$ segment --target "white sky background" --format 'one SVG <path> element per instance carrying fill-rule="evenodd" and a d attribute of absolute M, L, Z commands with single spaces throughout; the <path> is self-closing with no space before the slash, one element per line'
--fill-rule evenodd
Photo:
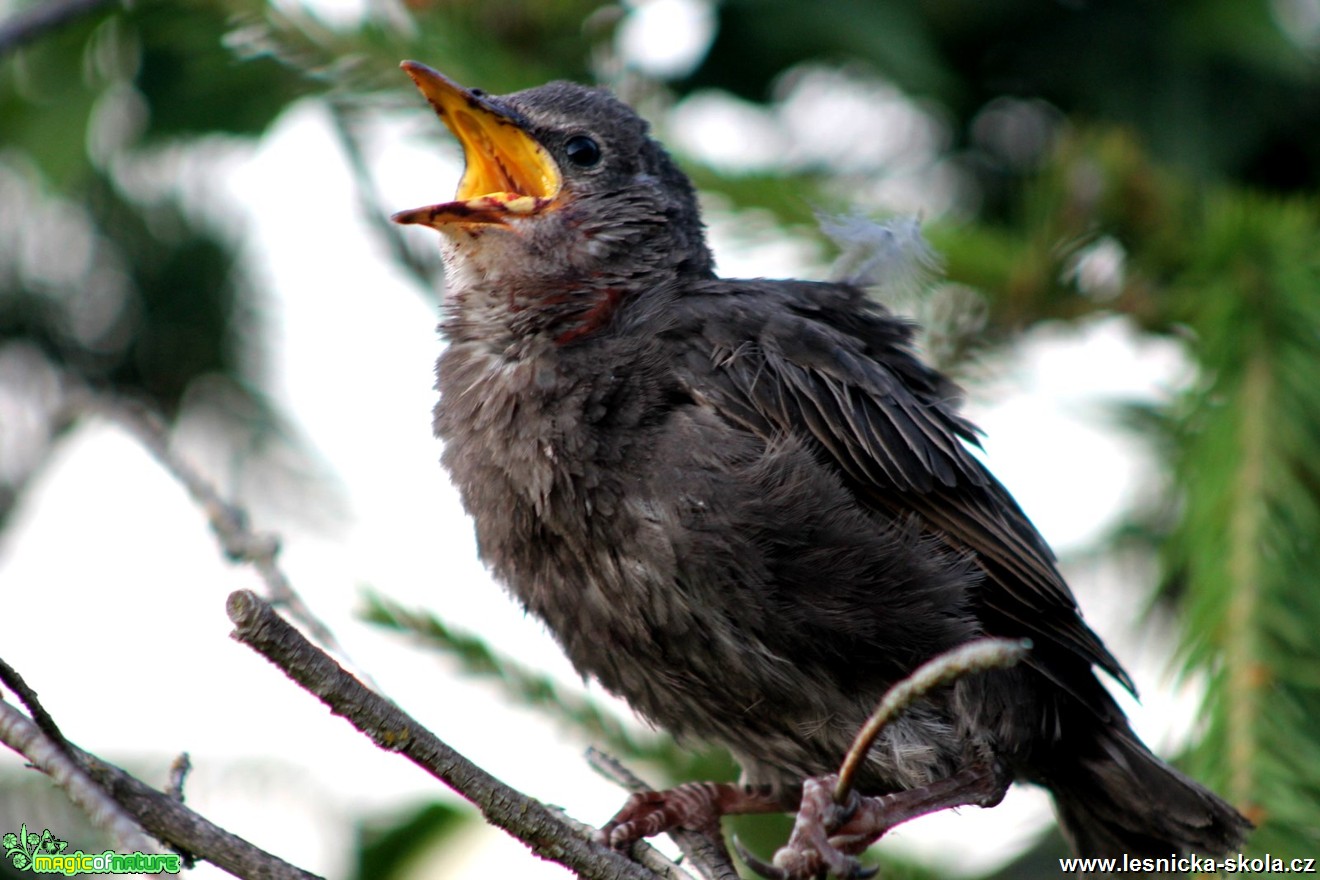
<path fill-rule="evenodd" d="M 343 496 L 323 515 L 259 501 L 253 508 L 257 528 L 282 534 L 285 567 L 299 590 L 388 694 L 450 744 L 514 786 L 598 825 L 622 803 L 623 794 L 584 767 L 579 743 L 532 713 L 506 706 L 492 689 L 456 678 L 451 665 L 383 636 L 353 619 L 359 587 L 366 584 L 487 638 L 499 649 L 573 684 L 575 676 L 550 639 L 491 583 L 478 562 L 469 524 L 438 463 L 439 447 L 430 432 L 436 313 L 383 254 L 357 212 L 352 186 L 321 109 L 309 101 L 287 112 L 250 156 L 230 163 L 207 187 L 246 217 L 243 236 L 261 285 L 274 294 L 262 315 L 272 392 L 339 484 Z M 224 564 L 200 512 L 140 448 L 109 425 L 89 423 L 72 433 L 25 499 L 0 545 L 0 599 L 6 612 L 2 656 L 28 677 L 71 740 L 114 761 L 149 758 L 163 768 L 173 754 L 188 749 L 196 766 L 188 803 L 219 823 L 311 871 L 341 876 L 351 817 L 448 793 L 405 760 L 380 752 L 252 652 L 229 639 L 223 599 L 234 588 L 260 588 L 254 573 Z M 1158 399 L 1187 377 L 1176 347 L 1137 340 L 1119 320 L 1097 320 L 1081 335 L 1043 328 L 970 397 L 969 411 L 987 432 L 987 459 L 1056 548 L 1066 553 L 1096 539 L 1149 479 L 1149 464 L 1125 437 L 1106 426 L 1106 407 L 1119 400 Z M 1040 792 L 1015 791 L 1005 806 L 923 819 L 894 833 L 883 846 L 913 849 L 953 867 L 983 866 L 1008 858 L 1049 820 L 1047 802 Z M 1113 585 L 1133 571 L 1075 579 L 1087 616 L 1133 670 L 1147 703 L 1135 712 L 1136 727 L 1157 747 L 1188 722 L 1190 697 L 1173 698 L 1164 681 L 1167 647 L 1133 627 L 1134 608 Z M 414 112 L 379 126 L 372 158 L 388 203 L 404 209 L 448 197 L 459 175 L 451 153 L 436 152 L 438 124 L 420 99 Z M 498 833 L 484 830 L 448 859 L 419 866 L 417 877 L 566 877 Z M 783 275 L 814 263 L 812 249 L 778 239 L 747 240 L 727 211 L 714 216 L 711 230 L 722 275 Z M 227 492 L 262 475 L 238 473 L 209 423 L 184 419 L 176 444 Z M 701 3 L 655 0 L 680 22 Z M 703 135 L 690 127 L 674 136 L 698 149 Z M 710 124 L 724 125 L 717 102 L 700 110 Z M 905 199 L 920 189 L 888 188 Z M 192 876 L 222 876 L 208 865 Z M 635 28 L 622 38 L 645 42 Z M 429 230 L 409 230 L 427 243 Z"/>

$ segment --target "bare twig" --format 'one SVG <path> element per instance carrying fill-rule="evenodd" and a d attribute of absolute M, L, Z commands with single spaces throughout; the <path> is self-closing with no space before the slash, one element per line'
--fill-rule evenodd
<path fill-rule="evenodd" d="M 174 800 L 181 804 L 185 801 L 184 786 L 188 775 L 192 769 L 190 757 L 187 752 L 182 752 L 173 761 L 170 768 L 169 785 L 165 793 Z"/>
<path fill-rule="evenodd" d="M 966 644 L 939 655 L 928 661 L 888 690 L 877 707 L 857 734 L 840 768 L 833 796 L 836 803 L 843 804 L 846 800 L 855 776 L 880 732 L 912 704 L 938 687 L 970 673 L 1014 665 L 1025 656 L 1031 645 L 1030 641 L 986 638 Z"/>
<path fill-rule="evenodd" d="M 79 757 L 86 765 L 88 774 L 152 834 L 182 851 L 187 857 L 204 860 L 238 877 L 265 880 L 322 880 L 319 876 L 302 870 L 255 846 L 209 821 L 167 794 L 156 790 L 116 766 L 80 750 Z"/>
<path fill-rule="evenodd" d="M 28 710 L 31 720 L 44 735 L 51 746 L 68 755 L 70 754 L 68 743 L 52 717 L 48 713 L 39 701 L 36 691 L 31 688 L 17 671 L 4 660 L 0 658 L 0 681 L 10 688 Z"/>
<path fill-rule="evenodd" d="M 237 876 L 267 880 L 320 880 L 317 876 L 298 869 L 217 826 L 182 805 L 181 799 L 155 790 L 114 765 L 84 751 L 62 738 L 57 745 L 43 728 L 6 702 L 0 700 L 0 740 L 48 775 L 89 817 L 93 823 L 111 835 L 121 851 L 153 853 L 162 849 L 143 832 L 185 853 L 186 858 L 201 858 Z M 48 716 L 29 687 L 26 702 L 30 711 Z M 176 761 L 171 777 L 180 781 L 180 761 Z"/>
<path fill-rule="evenodd" d="M 391 702 L 368 689 L 275 613 L 271 606 L 246 589 L 231 594 L 226 608 L 235 627 L 233 637 L 257 651 L 384 749 L 399 752 L 478 807 L 489 823 L 505 830 L 542 857 L 561 864 L 592 880 L 657 880 L 656 873 L 580 835 L 543 804 L 510 787 L 463 757 Z"/>
<path fill-rule="evenodd" d="M 0 25 L 0 58 L 26 43 L 34 41 L 47 33 L 97 11 L 102 7 L 112 5 L 117 0 L 47 0 L 14 14 Z"/>
<path fill-rule="evenodd" d="M 146 836 L 138 822 L 92 780 L 70 752 L 67 742 L 56 742 L 31 719 L 7 702 L 0 700 L 0 740 L 46 774 L 84 811 L 94 824 L 112 836 L 118 847 L 129 852 L 156 853 L 161 847 Z"/>

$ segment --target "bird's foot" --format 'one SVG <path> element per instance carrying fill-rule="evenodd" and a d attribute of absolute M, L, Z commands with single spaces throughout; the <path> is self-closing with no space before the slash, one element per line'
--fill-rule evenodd
<path fill-rule="evenodd" d="M 621 810 L 596 833 L 598 842 L 619 850 L 625 850 L 636 840 L 679 828 L 700 832 L 723 845 L 720 831 L 720 818 L 725 815 L 751 813 L 783 812 L 787 809 L 782 799 L 766 789 L 739 786 L 727 783 L 693 782 L 662 791 L 639 792 L 631 795 Z"/>
<path fill-rule="evenodd" d="M 874 875 L 875 869 L 864 868 L 856 857 L 875 839 L 859 840 L 852 834 L 842 836 L 844 831 L 854 823 L 865 801 L 880 799 L 862 797 L 852 792 L 844 805 L 837 804 L 833 796 L 837 774 L 804 780 L 801 802 L 788 844 L 776 851 L 772 864 L 755 857 L 735 839 L 735 845 L 741 858 L 756 873 L 771 880 L 810 880 L 831 873 L 837 877 L 860 880 Z"/>
<path fill-rule="evenodd" d="M 762 861 L 738 846 L 739 854 L 752 869 L 769 880 L 811 880 L 830 874 L 843 880 L 861 880 L 875 875 L 878 869 L 863 866 L 857 857 L 898 824 L 934 812 L 964 805 L 993 806 L 1001 800 L 1008 787 L 1005 775 L 990 764 L 979 764 L 927 786 L 882 796 L 862 796 L 852 791 L 843 806 L 833 800 L 837 775 L 809 779 L 804 782 L 802 800 L 789 842 L 777 851 L 771 864 Z"/>

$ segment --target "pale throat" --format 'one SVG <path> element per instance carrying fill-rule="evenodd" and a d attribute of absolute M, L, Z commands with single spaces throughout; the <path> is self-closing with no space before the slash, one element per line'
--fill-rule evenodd
<path fill-rule="evenodd" d="M 562 221 L 565 215 L 514 218 L 508 225 L 451 225 L 440 230 L 446 279 L 444 305 L 449 318 L 445 323 L 446 335 L 455 340 L 462 338 L 482 343 L 504 357 L 523 358 L 533 349 L 541 349 L 536 337 L 561 345 L 603 326 L 620 300 L 620 284 L 605 269 L 610 243 L 609 236 L 572 235 L 582 230 Z"/>

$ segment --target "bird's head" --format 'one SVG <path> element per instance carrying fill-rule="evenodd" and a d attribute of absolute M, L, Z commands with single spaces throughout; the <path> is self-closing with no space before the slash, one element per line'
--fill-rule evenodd
<path fill-rule="evenodd" d="M 526 287 L 539 282 L 552 290 L 579 279 L 598 288 L 649 277 L 679 274 L 712 275 L 712 259 L 705 243 L 693 187 L 662 147 L 648 136 L 647 122 L 605 90 L 558 82 L 499 97 L 462 87 L 425 65 L 410 60 L 401 65 L 464 148 L 466 166 L 454 200 L 394 214 L 395 223 L 428 225 L 443 234 L 451 286 L 458 281 Z"/>

